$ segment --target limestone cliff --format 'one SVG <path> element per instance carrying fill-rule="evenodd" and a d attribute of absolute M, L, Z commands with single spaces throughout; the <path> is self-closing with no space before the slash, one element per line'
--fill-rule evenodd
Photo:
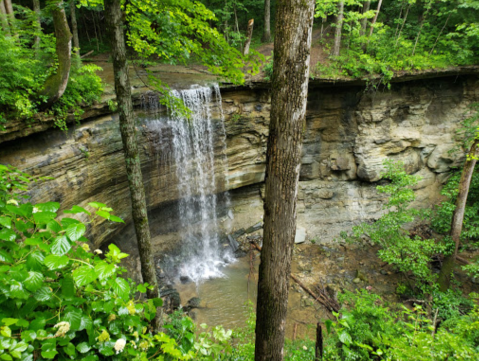
<path fill-rule="evenodd" d="M 360 221 L 376 218 L 380 215 L 383 199 L 375 193 L 375 182 L 379 180 L 383 160 L 387 157 L 404 160 L 409 172 L 419 174 L 423 178 L 418 187 L 418 203 L 427 207 L 438 199 L 438 192 L 450 169 L 460 164 L 460 155 L 448 153 L 455 144 L 455 131 L 465 117 L 470 104 L 479 100 L 479 79 L 476 75 L 440 77 L 392 84 L 391 89 L 367 90 L 361 85 L 314 84 L 310 87 L 301 172 L 298 225 L 306 229 L 307 239 L 327 242 Z M 33 202 L 59 201 L 64 209 L 76 204 L 83 205 L 94 200 L 108 204 L 127 222 L 124 226 L 102 220 L 88 231 L 94 246 L 113 241 L 128 251 L 133 252 L 135 242 L 130 220 L 130 202 L 117 117 L 113 114 L 95 118 L 88 118 L 80 125 L 74 125 L 67 133 L 57 130 L 22 131 L 18 126 L 16 136 L 0 138 L 0 162 L 11 164 L 35 175 L 50 176 L 54 179 L 32 185 L 30 192 Z M 228 189 L 232 194 L 235 228 L 248 226 L 260 220 L 262 212 L 261 187 L 264 177 L 265 153 L 270 105 L 268 88 L 263 87 L 223 89 L 223 106 L 227 139 L 228 175 L 218 175 L 218 192 Z M 158 133 L 139 111 L 138 126 L 142 148 L 142 168 L 157 253 L 175 246 L 177 228 L 175 202 L 178 198 L 175 167 L 168 146 L 159 141 Z M 213 117 L 219 120 L 220 116 L 217 108 Z M 217 147 L 217 158 L 221 157 L 221 147 Z"/>

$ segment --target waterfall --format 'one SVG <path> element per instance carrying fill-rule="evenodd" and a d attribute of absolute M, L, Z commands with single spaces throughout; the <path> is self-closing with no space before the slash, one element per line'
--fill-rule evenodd
<path fill-rule="evenodd" d="M 227 165 L 224 120 L 221 104 L 221 94 L 218 86 L 211 87 L 194 86 L 190 89 L 172 92 L 173 95 L 182 100 L 185 106 L 191 110 L 191 114 L 188 119 L 175 109 L 171 110 L 167 118 L 161 118 L 149 123 L 160 132 L 171 132 L 167 138 L 170 143 L 167 147 L 171 152 L 173 163 L 176 168 L 177 186 L 179 196 L 178 207 L 178 213 L 182 242 L 180 256 L 177 260 L 177 271 L 180 277 L 186 277 L 195 282 L 210 278 L 222 276 L 221 268 L 233 259 L 230 251 L 224 251 L 220 241 L 220 224 L 218 216 L 221 201 L 221 207 L 229 207 L 230 203 L 228 192 L 217 195 L 219 185 L 226 180 Z M 215 107 L 219 111 L 220 119 L 212 119 L 212 113 Z M 224 182 L 222 188 L 226 189 Z M 162 138 L 160 133 L 160 142 Z"/>

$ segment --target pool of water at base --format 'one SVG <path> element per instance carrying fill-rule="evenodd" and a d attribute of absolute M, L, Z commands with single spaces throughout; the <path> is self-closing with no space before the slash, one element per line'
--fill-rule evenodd
<path fill-rule="evenodd" d="M 257 290 L 257 273 L 259 262 L 259 256 L 253 262 L 254 272 L 247 281 L 250 273 L 250 260 L 249 256 L 237 260 L 223 269 L 224 277 L 205 280 L 198 284 L 193 283 L 181 284 L 176 284 L 175 287 L 180 294 L 182 305 L 186 305 L 189 300 L 194 297 L 199 297 L 201 300 L 199 308 L 192 310 L 192 316 L 197 324 L 205 323 L 209 326 L 221 325 L 226 329 L 240 328 L 244 326 L 248 316 L 248 301 L 256 302 Z"/>

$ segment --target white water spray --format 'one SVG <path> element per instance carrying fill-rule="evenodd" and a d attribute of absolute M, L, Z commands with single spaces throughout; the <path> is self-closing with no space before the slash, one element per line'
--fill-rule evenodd
<path fill-rule="evenodd" d="M 205 279 L 224 276 L 220 269 L 234 259 L 231 252 L 223 252 L 220 240 L 220 231 L 217 212 L 219 207 L 218 187 L 222 182 L 226 182 L 226 176 L 217 178 L 216 174 L 225 175 L 227 170 L 226 145 L 226 139 L 219 86 L 211 88 L 197 86 L 187 90 L 173 91 L 173 95 L 181 99 L 187 108 L 191 109 L 191 115 L 188 119 L 175 110 L 171 111 L 169 118 L 156 120 L 150 123 L 160 134 L 163 129 L 171 129 L 171 150 L 176 168 L 177 184 L 180 198 L 178 202 L 179 219 L 181 227 L 182 243 L 181 259 L 178 271 L 180 276 L 187 277 L 197 283 Z M 230 208 L 229 196 L 226 191 L 221 197 L 224 207 Z M 219 120 L 212 119 L 212 108 L 217 106 L 220 116 Z M 221 156 L 215 158 L 215 151 Z M 221 188 L 226 189 L 226 183 Z"/>

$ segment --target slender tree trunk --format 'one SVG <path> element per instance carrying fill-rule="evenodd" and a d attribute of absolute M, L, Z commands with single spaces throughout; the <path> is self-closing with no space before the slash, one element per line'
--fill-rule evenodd
<path fill-rule="evenodd" d="M 238 34 L 239 32 L 239 24 L 237 14 L 236 5 L 237 4 L 233 3 L 234 16 L 235 20 L 235 30 Z"/>
<path fill-rule="evenodd" d="M 342 31 L 342 27 L 344 15 L 344 0 L 340 0 L 339 4 L 338 5 L 338 13 L 336 27 L 335 32 L 334 45 L 333 50 L 331 55 L 334 56 L 339 56 L 340 52 L 341 38 Z"/>
<path fill-rule="evenodd" d="M 135 120 L 133 113 L 129 75 L 123 26 L 123 14 L 121 10 L 121 0 L 104 0 L 106 20 L 110 33 L 112 55 L 114 71 L 115 87 L 118 105 L 120 128 L 123 143 L 125 160 L 132 205 L 132 213 L 138 244 L 143 281 L 149 283 L 154 289 L 147 289 L 147 297 L 151 299 L 159 297 L 158 285 L 151 252 L 151 243 L 144 189 L 141 170 L 140 155 L 138 147 Z M 157 330 L 160 326 L 160 319 L 157 314 L 154 326 Z"/>
<path fill-rule="evenodd" d="M 76 15 L 76 7 L 75 0 L 70 0 L 70 11 L 72 28 L 73 40 L 73 47 L 78 56 L 80 55 L 80 48 L 78 32 L 78 27 Z M 38 1 L 40 0 L 36 0 L 34 1 Z"/>
<path fill-rule="evenodd" d="M 366 32 L 367 24 L 367 20 L 368 20 L 365 16 L 362 20 L 361 18 L 361 25 L 360 36 L 364 36 Z M 363 15 L 369 11 L 370 9 L 370 1 L 366 1 L 363 5 L 363 9 L 362 13 Z"/>
<path fill-rule="evenodd" d="M 14 29 L 15 25 L 15 16 L 12 3 L 11 0 L 4 0 L 6 11 L 7 17 L 9 21 L 11 29 Z"/>
<path fill-rule="evenodd" d="M 41 94 L 47 96 L 47 101 L 44 107 L 48 108 L 62 96 L 66 88 L 68 83 L 71 65 L 71 43 L 72 35 L 69 28 L 64 8 L 63 0 L 53 2 L 52 7 L 52 14 L 56 40 L 56 53 L 58 60 L 58 67 L 55 74 L 52 74 L 46 81 Z"/>
<path fill-rule="evenodd" d="M 246 39 L 243 50 L 243 55 L 245 55 L 249 54 L 249 50 L 253 32 L 254 20 L 255 19 L 250 19 L 248 23 L 247 31 L 246 35 Z"/>
<path fill-rule="evenodd" d="M 437 44 L 439 39 L 442 34 L 442 33 L 447 25 L 448 21 L 449 21 L 450 17 L 451 14 L 449 14 L 444 25 L 441 30 L 437 37 L 435 42 L 429 54 L 429 55 L 433 55 L 432 54 Z"/>
<path fill-rule="evenodd" d="M 397 37 L 396 40 L 395 46 L 397 46 L 399 40 L 401 35 L 401 33 L 406 22 L 410 8 L 411 5 L 409 3 L 404 17 L 404 20 L 402 24 Z"/>
<path fill-rule="evenodd" d="M 5 32 L 7 36 L 11 36 L 9 23 L 8 22 L 7 14 L 4 0 L 0 0 L 0 19 L 3 31 Z"/>
<path fill-rule="evenodd" d="M 282 361 L 284 356 L 284 343 L 291 263 L 296 227 L 296 208 L 300 167 L 301 163 L 302 135 L 305 118 L 308 87 L 313 18 L 315 0 L 278 0 L 277 7 L 274 46 L 275 51 L 272 84 L 271 110 L 267 151 L 267 162 L 265 183 L 266 187 L 266 198 L 264 206 L 264 238 L 259 271 L 255 355 L 255 361 Z"/>
<path fill-rule="evenodd" d="M 87 24 L 85 20 L 86 16 L 84 15 L 80 17 L 82 18 L 85 31 L 88 41 L 91 47 L 91 39 L 88 32 L 88 28 Z M 84 10 L 81 11 L 84 12 Z"/>
<path fill-rule="evenodd" d="M 39 33 L 35 35 L 34 42 L 34 47 L 36 56 L 38 57 L 40 49 L 40 37 L 39 35 L 42 29 L 41 24 L 41 20 L 40 15 L 41 11 L 40 0 L 33 0 L 33 9 L 35 13 L 36 17 L 36 32 Z"/>
<path fill-rule="evenodd" d="M 397 24 L 395 34 L 395 39 L 397 36 L 397 32 L 398 34 L 400 20 L 401 20 L 404 7 L 404 0 L 401 4 L 401 6 L 400 13 L 398 19 L 399 17 L 399 22 Z"/>
<path fill-rule="evenodd" d="M 374 17 L 371 24 L 369 35 L 368 37 L 371 37 L 372 33 L 373 35 L 374 26 L 377 20 L 378 16 L 379 15 L 382 3 L 382 0 L 379 0 L 377 9 Z"/>
<path fill-rule="evenodd" d="M 267 43 L 271 41 L 270 21 L 270 0 L 264 0 L 264 13 L 265 11 L 264 18 L 264 31 L 262 39 L 262 42 Z"/>
<path fill-rule="evenodd" d="M 420 36 L 422 32 L 423 27 L 425 22 L 425 20 L 430 9 L 430 6 L 425 12 L 420 22 L 421 23 L 419 31 L 416 38 L 414 48 L 413 46 L 412 57 L 415 53 L 415 52 Z"/>
<path fill-rule="evenodd" d="M 479 142 L 476 138 L 468 153 L 467 158 L 463 168 L 459 185 L 459 190 L 456 201 L 452 219 L 450 235 L 455 244 L 455 248 L 453 253 L 445 258 L 438 278 L 438 281 L 441 291 L 445 292 L 449 288 L 451 275 L 453 270 L 455 261 L 460 243 L 460 237 L 461 235 L 467 199 L 471 181 L 477 160 Z"/>

